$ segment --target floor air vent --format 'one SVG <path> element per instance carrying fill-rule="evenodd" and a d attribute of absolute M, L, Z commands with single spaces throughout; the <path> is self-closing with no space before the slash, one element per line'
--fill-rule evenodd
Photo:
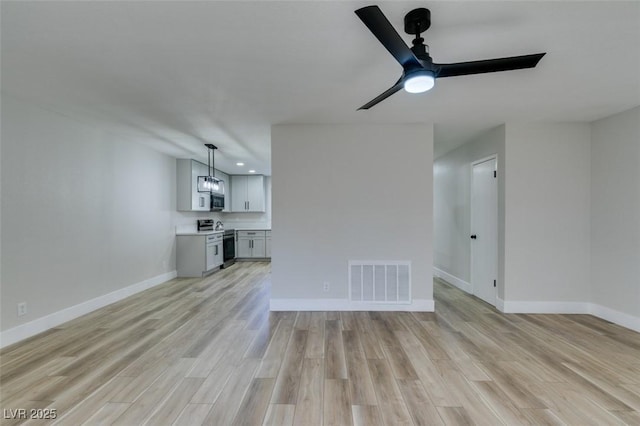
<path fill-rule="evenodd" d="M 389 304 L 407 304 L 411 303 L 411 263 L 407 261 L 349 261 L 349 287 L 350 301 Z"/>

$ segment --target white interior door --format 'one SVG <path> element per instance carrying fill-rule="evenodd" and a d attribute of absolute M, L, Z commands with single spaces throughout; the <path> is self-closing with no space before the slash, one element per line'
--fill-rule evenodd
<path fill-rule="evenodd" d="M 496 302 L 496 290 L 495 285 L 497 278 L 498 248 L 498 218 L 497 159 L 494 157 L 473 163 L 471 193 L 471 281 L 474 295 L 495 306 Z"/>

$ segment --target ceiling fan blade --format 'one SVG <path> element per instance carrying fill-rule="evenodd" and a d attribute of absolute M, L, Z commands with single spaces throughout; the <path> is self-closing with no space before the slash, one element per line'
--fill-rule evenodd
<path fill-rule="evenodd" d="M 405 69 L 417 67 L 421 68 L 422 66 L 418 60 L 379 8 L 375 5 L 362 8 L 355 11 L 357 15 L 373 34 L 391 54 Z"/>
<path fill-rule="evenodd" d="M 393 86 L 369 102 L 357 109 L 360 110 L 366 110 L 372 107 L 402 89 L 403 85 L 402 79 L 399 79 Z"/>
<path fill-rule="evenodd" d="M 447 64 L 433 64 L 437 71 L 435 76 L 438 78 L 474 74 L 487 73 L 523 69 L 535 67 L 539 61 L 546 53 L 534 54 L 503 58 L 484 60 L 466 62 Z"/>

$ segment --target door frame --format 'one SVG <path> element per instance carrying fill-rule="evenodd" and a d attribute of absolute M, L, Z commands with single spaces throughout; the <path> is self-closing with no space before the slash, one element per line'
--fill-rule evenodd
<path fill-rule="evenodd" d="M 473 231 L 471 228 L 473 221 L 473 216 L 474 212 L 473 205 L 473 178 L 474 180 L 473 168 L 477 165 L 491 160 L 495 160 L 495 168 L 496 174 L 500 169 L 500 164 L 498 154 L 496 153 L 471 162 L 470 167 L 470 184 L 469 201 L 470 209 L 469 224 L 470 236 Z M 499 254 L 500 250 L 499 235 L 499 187 L 496 186 L 496 218 L 495 216 L 496 226 L 496 256 L 495 263 L 496 279 L 495 295 L 493 307 L 496 307 L 498 303 L 498 297 L 497 282 L 499 273 Z M 471 239 L 469 240 L 470 254 L 470 263 L 469 265 L 471 294 L 475 296 L 475 289 L 473 269 L 473 251 Z M 496 185 L 498 184 L 498 178 L 496 175 Z"/>

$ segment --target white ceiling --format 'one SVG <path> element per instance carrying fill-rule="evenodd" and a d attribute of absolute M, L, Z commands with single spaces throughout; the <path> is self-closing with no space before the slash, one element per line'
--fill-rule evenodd
<path fill-rule="evenodd" d="M 234 2 L 152 2 L 1 2 L 2 91 L 38 103 L 92 125 L 101 126 L 175 156 L 207 159 L 203 143 L 217 144 L 216 166 L 232 174 L 247 171 L 234 166 L 240 160 L 261 173 L 270 174 L 270 125 L 282 123 L 435 123 L 436 155 L 446 152 L 479 132 L 508 121 L 592 121 L 640 104 L 640 1 L 629 2 L 364 2 L 358 1 Z M 355 110 L 394 84 L 402 69 L 353 13 L 356 8 L 376 3 L 400 32 L 404 14 L 415 7 L 430 7 L 433 25 L 424 35 L 435 62 L 446 63 L 542 52 L 548 52 L 535 69 L 441 79 L 432 91 L 417 96 L 400 92 L 368 111 Z"/>

